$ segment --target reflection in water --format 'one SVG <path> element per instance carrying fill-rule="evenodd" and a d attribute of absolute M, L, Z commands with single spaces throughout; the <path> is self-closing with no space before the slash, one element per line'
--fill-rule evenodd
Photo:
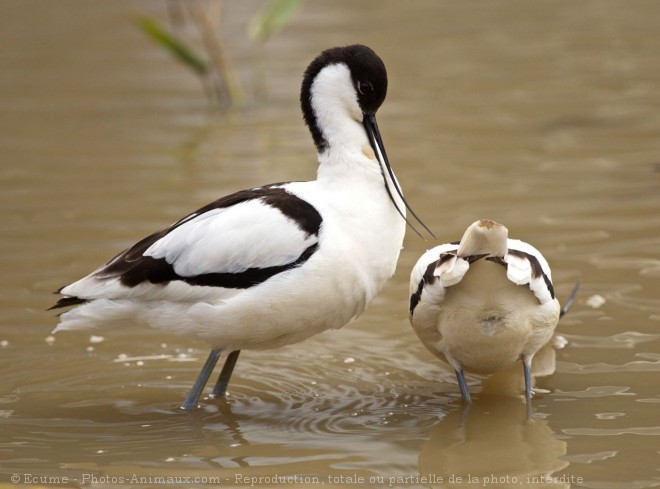
<path fill-rule="evenodd" d="M 496 373 L 485 378 L 482 382 L 482 393 L 489 395 L 504 396 L 520 396 L 524 389 L 524 379 L 522 365 L 517 365 L 509 369 Z M 563 348 L 567 344 L 563 336 L 555 334 L 537 353 L 533 358 L 531 372 L 534 385 L 538 378 L 550 376 L 556 372 L 556 350 Z"/>
<path fill-rule="evenodd" d="M 510 488 L 528 485 L 541 488 L 571 487 L 561 479 L 547 479 L 570 464 L 562 458 L 567 452 L 567 443 L 556 437 L 545 419 L 531 419 L 530 406 L 526 403 L 522 394 L 524 383 L 521 366 L 512 368 L 483 378 L 481 391 L 472 404 L 462 404 L 462 408 L 451 412 L 431 431 L 429 441 L 422 446 L 419 462 L 421 474 L 434 474 L 437 479 L 429 479 L 432 487 L 487 487 Z M 556 371 L 556 349 L 566 345 L 563 337 L 556 335 L 534 357 L 532 365 L 533 378 L 549 376 Z"/>
<path fill-rule="evenodd" d="M 561 458 L 566 452 L 567 443 L 555 437 L 546 420 L 526 420 L 526 407 L 523 400 L 504 397 L 481 396 L 472 406 L 451 412 L 431 432 L 429 441 L 422 446 L 419 462 L 420 474 L 435 474 L 443 479 L 443 483 L 431 487 L 485 487 L 512 488 L 527 484 L 533 487 L 563 488 L 571 485 L 548 482 L 540 476 L 547 477 L 569 465 Z"/>
<path fill-rule="evenodd" d="M 479 378 L 481 382 L 481 394 L 496 396 L 502 396 L 520 398 L 524 392 L 524 378 L 522 364 L 489 375 L 469 376 L 472 378 Z M 537 379 L 550 376 L 556 372 L 556 362 L 557 350 L 563 349 L 566 345 L 566 339 L 561 335 L 555 334 L 537 353 L 533 359 L 531 369 L 533 384 L 536 384 Z M 448 372 L 452 372 L 452 369 L 446 362 L 438 361 L 435 357 L 433 361 L 444 365 Z"/>

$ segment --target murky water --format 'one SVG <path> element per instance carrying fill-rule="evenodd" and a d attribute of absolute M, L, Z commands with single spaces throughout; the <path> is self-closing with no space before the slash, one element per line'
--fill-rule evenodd
<path fill-rule="evenodd" d="M 173 476 L 200 487 L 213 480 L 223 486 L 311 487 L 314 480 L 329 487 L 573 487 L 633 489 L 660 485 L 658 393 L 660 362 L 660 74 L 660 3 L 649 1 L 453 2 L 309 1 L 294 23 L 265 45 L 268 97 L 227 115 L 210 112 L 195 78 L 147 41 L 130 21 L 133 15 L 144 12 L 165 18 L 164 2 L 2 1 L 0 25 L 0 207 L 2 279 L 0 286 L 0 487 L 42 476 L 66 486 L 137 487 L 174 485 Z M 208 351 L 202 342 L 142 330 L 120 335 L 102 332 L 47 338 L 57 319 L 47 311 L 56 288 L 79 277 L 137 239 L 201 205 L 228 192 L 273 181 L 314 178 L 316 155 L 297 108 L 298 87 L 304 66 L 323 48 L 358 41 L 373 46 L 388 65 L 391 90 L 378 118 L 388 152 L 411 203 L 443 241 L 457 239 L 468 223 L 483 216 L 507 224 L 512 235 L 535 243 L 550 261 L 559 298 L 566 298 L 576 280 L 583 282 L 579 300 L 558 328 L 569 344 L 557 352 L 557 373 L 539 380 L 533 422 L 526 422 L 522 399 L 496 395 L 510 379 L 473 380 L 474 406 L 464 414 L 453 375 L 424 351 L 407 322 L 407 280 L 412 265 L 429 244 L 409 234 L 396 275 L 364 316 L 346 328 L 280 350 L 242 353 L 226 402 L 205 401 L 200 411 L 189 414 L 177 410 Z M 252 89 L 255 49 L 245 37 L 245 24 L 260 2 L 225 2 L 224 38 L 244 82 Z"/>

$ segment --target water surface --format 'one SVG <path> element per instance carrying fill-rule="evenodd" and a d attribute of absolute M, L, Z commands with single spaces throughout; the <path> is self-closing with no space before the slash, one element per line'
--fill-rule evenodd
<path fill-rule="evenodd" d="M 137 477 L 198 477 L 198 487 L 218 476 L 221 486 L 243 486 L 252 477 L 297 476 L 309 479 L 254 482 L 262 487 L 305 487 L 316 478 L 330 487 L 477 487 L 493 475 L 491 487 L 574 487 L 632 489 L 659 486 L 660 256 L 660 42 L 657 32 L 660 4 L 648 1 L 527 2 L 506 0 L 495 2 L 309 1 L 293 23 L 264 46 L 268 94 L 229 114 L 210 111 L 196 79 L 143 37 L 130 21 L 139 12 L 167 19 L 164 2 L 2 1 L 0 95 L 0 257 L 4 279 L 0 283 L 0 462 L 1 484 L 31 476 L 55 477 L 66 486 L 138 487 Z M 556 353 L 556 374 L 539 380 L 533 422 L 526 422 L 521 398 L 496 395 L 521 379 L 471 380 L 476 405 L 463 413 L 453 374 L 424 350 L 407 323 L 407 275 L 420 254 L 433 244 L 408 235 L 396 275 L 365 315 L 349 326 L 276 351 L 242 353 L 226 402 L 205 401 L 198 412 L 187 414 L 177 410 L 208 352 L 203 342 L 140 329 L 114 336 L 110 331 L 49 336 L 57 317 L 47 312 L 57 288 L 85 274 L 134 241 L 223 194 L 269 182 L 315 177 L 315 153 L 297 107 L 300 77 L 307 64 L 321 49 L 354 42 L 369 44 L 384 58 L 390 75 L 389 96 L 378 117 L 390 158 L 411 203 L 442 241 L 455 240 L 475 218 L 491 218 L 508 225 L 512 236 L 533 242 L 550 261 L 559 298 L 566 298 L 576 280 L 583 282 L 579 298 L 558 329 L 569 343 Z M 255 48 L 245 36 L 245 23 L 261 2 L 224 2 L 223 37 L 248 91 L 253 91 Z"/>

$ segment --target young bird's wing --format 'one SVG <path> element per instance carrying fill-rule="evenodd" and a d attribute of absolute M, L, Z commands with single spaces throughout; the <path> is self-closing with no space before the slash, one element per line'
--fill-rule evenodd
<path fill-rule="evenodd" d="M 409 312 L 412 319 L 416 309 L 422 299 L 426 302 L 438 304 L 443 300 L 446 288 L 461 281 L 470 264 L 465 260 L 457 257 L 458 243 L 448 243 L 437 246 L 423 254 L 413 268 L 410 280 L 410 293 Z"/>
<path fill-rule="evenodd" d="M 478 260 L 485 259 L 506 267 L 507 278 L 516 285 L 527 285 L 542 305 L 554 299 L 555 295 L 548 263 L 539 251 L 531 245 L 519 240 L 507 238 L 507 231 L 505 227 L 492 221 L 480 220 L 472 224 L 467 230 L 459 243 L 444 244 L 427 251 L 419 260 L 412 271 L 410 285 L 410 318 L 415 319 L 415 311 L 420 302 L 424 303 L 431 313 L 444 300 L 446 289 L 460 282 L 467 272 L 471 264 Z"/>
<path fill-rule="evenodd" d="M 554 299 L 555 297 L 550 268 L 547 262 L 541 253 L 533 246 L 525 242 L 514 239 L 508 239 L 508 250 L 503 260 L 507 268 L 507 277 L 514 283 L 518 285 L 528 285 L 541 304 L 543 304 Z"/>

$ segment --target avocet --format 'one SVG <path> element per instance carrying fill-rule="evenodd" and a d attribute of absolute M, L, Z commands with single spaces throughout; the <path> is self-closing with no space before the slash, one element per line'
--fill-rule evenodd
<path fill-rule="evenodd" d="M 388 81 L 384 62 L 369 48 L 360 44 L 324 50 L 305 70 L 300 99 L 303 116 L 318 151 L 319 166 L 316 180 L 273 184 L 241 191 L 221 198 L 192 213 L 163 230 L 147 236 L 87 276 L 57 291 L 63 296 L 53 308 L 76 306 L 62 314 L 56 331 L 110 328 L 121 322 L 142 323 L 164 331 L 206 339 L 212 349 L 182 408 L 188 409 L 198 406 L 199 398 L 222 352 L 229 353 L 212 395 L 223 396 L 241 349 L 270 349 L 297 342 L 326 330 L 340 328 L 361 314 L 395 271 L 405 232 L 407 204 L 387 157 L 374 115 L 385 99 Z"/>

